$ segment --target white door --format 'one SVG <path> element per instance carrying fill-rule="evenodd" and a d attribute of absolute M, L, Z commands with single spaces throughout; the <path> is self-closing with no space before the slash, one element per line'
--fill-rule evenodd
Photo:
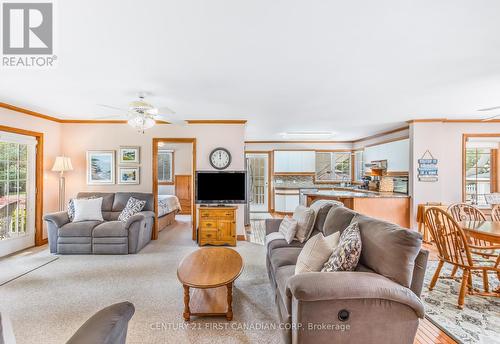
<path fill-rule="evenodd" d="M 32 137 L 28 136 L 13 134 L 0 131 L 0 257 L 29 247 L 34 246 L 35 226 L 35 176 L 36 154 L 36 139 Z"/>
<path fill-rule="evenodd" d="M 250 212 L 268 212 L 268 206 L 269 202 L 268 195 L 269 182 L 268 177 L 269 159 L 267 153 L 248 153 L 246 156 L 248 160 L 248 170 L 250 174 Z"/>

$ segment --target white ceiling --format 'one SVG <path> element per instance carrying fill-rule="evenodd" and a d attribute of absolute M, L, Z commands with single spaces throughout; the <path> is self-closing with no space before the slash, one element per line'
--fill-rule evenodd
<path fill-rule="evenodd" d="M 396 127 L 413 118 L 479 118 L 496 114 L 476 112 L 478 108 L 500 105 L 500 0 L 360 0 L 356 1 L 324 0 L 218 0 L 134 1 L 112 0 L 58 0 L 57 19 L 58 68 L 44 71 L 0 70 L 0 101 L 59 117 L 85 119 L 115 115 L 116 111 L 96 106 L 100 103 L 123 107 L 140 91 L 147 91 L 153 94 L 148 100 L 156 106 L 167 106 L 177 111 L 177 117 L 189 119 L 248 119 L 247 139 L 281 139 L 279 133 L 289 130 L 333 130 L 336 140 L 353 139 Z"/>

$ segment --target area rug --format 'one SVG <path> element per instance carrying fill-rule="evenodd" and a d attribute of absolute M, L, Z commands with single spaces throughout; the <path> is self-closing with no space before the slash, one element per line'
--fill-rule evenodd
<path fill-rule="evenodd" d="M 486 344 L 495 344 L 500 343 L 500 299 L 493 297 L 484 297 L 473 295 L 467 295 L 465 299 L 465 304 L 463 310 L 457 309 L 458 296 L 460 285 L 460 280 L 444 279 L 439 278 L 433 291 L 429 292 L 428 287 L 437 266 L 438 261 L 429 261 L 427 269 L 422 296 L 426 311 L 426 317 L 439 328 L 446 332 L 458 342 L 469 344 L 475 343 Z M 482 277 L 476 274 L 473 278 L 473 283 L 474 287 L 482 290 Z M 491 289 L 498 288 L 499 284 L 496 275 L 490 274 L 489 279 Z M 446 264 L 441 271 L 441 276 L 450 276 L 452 267 Z M 457 272 L 457 276 L 461 276 L 461 272 Z"/>
<path fill-rule="evenodd" d="M 47 249 L 32 248 L 24 251 L 21 253 L 5 257 L 6 258 L 0 258 L 0 286 L 4 285 L 20 277 L 44 266 L 58 259 L 59 258 L 49 253 Z"/>
<path fill-rule="evenodd" d="M 234 320 L 229 323 L 223 318 L 195 318 L 187 324 L 183 319 L 183 289 L 176 275 L 177 266 L 183 257 L 199 248 L 191 239 L 191 224 L 180 219 L 159 234 L 159 239 L 151 242 L 137 254 L 123 255 L 64 255 L 54 262 L 0 287 L 0 309 L 5 309 L 11 319 L 18 344 L 42 343 L 46 344 L 65 343 L 88 318 L 100 309 L 114 303 L 128 300 L 135 305 L 135 313 L 130 322 L 127 338 L 127 344 L 194 343 L 280 343 L 281 339 L 276 307 L 265 267 L 265 246 L 239 241 L 235 249 L 243 256 L 244 270 L 234 285 L 233 304 Z"/>

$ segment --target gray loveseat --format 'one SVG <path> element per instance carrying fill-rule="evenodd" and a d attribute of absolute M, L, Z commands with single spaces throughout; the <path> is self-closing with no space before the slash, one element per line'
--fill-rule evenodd
<path fill-rule="evenodd" d="M 103 197 L 102 210 L 104 221 L 93 221 L 71 222 L 66 211 L 45 215 L 44 219 L 48 225 L 48 240 L 51 253 L 64 254 L 122 254 L 137 253 L 150 242 L 155 215 L 153 203 L 153 195 L 149 193 L 133 193 L 129 192 L 105 193 L 94 192 L 96 193 L 79 193 L 76 198 L 85 198 L 93 196 Z M 130 197 L 147 201 L 143 211 L 134 215 L 125 223 L 118 221 L 118 217 Z"/>
<path fill-rule="evenodd" d="M 361 259 L 355 272 L 313 272 L 294 275 L 295 267 L 299 253 L 304 244 L 294 241 L 290 244 L 281 239 L 271 241 L 267 243 L 267 270 L 273 288 L 280 321 L 286 324 L 284 332 L 285 343 L 375 343 L 394 344 L 413 343 L 419 323 L 419 318 L 424 318 L 424 307 L 419 297 L 422 289 L 429 251 L 421 250 L 421 235 L 393 224 L 358 214 L 347 208 L 333 206 L 328 212 L 322 211 L 317 212 L 315 227 L 311 237 L 321 231 L 326 235 L 343 230 L 353 221 L 357 221 L 361 232 L 362 246 Z M 268 219 L 266 223 L 266 234 L 278 231 L 281 219 Z"/>

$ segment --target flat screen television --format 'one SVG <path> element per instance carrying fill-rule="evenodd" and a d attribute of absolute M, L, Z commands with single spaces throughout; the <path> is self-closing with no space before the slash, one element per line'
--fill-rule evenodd
<path fill-rule="evenodd" d="M 246 203 L 246 171 L 196 171 L 195 188 L 195 200 L 197 204 L 242 204 Z"/>

